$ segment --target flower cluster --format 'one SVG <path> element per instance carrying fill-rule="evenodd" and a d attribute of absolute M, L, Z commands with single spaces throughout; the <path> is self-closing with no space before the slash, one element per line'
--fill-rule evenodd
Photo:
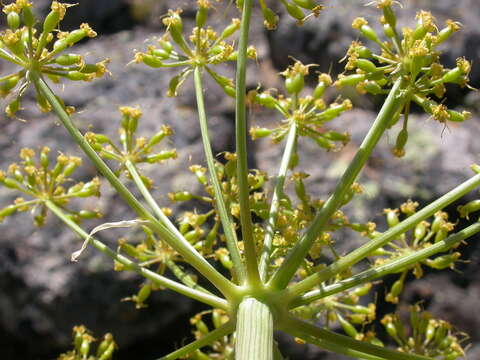
<path fill-rule="evenodd" d="M 125 164 L 127 160 L 133 164 L 146 163 L 150 164 L 159 163 L 169 159 L 175 159 L 177 154 L 175 149 L 165 150 L 156 153 L 152 153 L 156 145 L 169 136 L 173 134 L 172 129 L 166 125 L 162 125 L 160 130 L 150 138 L 138 137 L 136 135 L 139 120 L 142 115 L 140 108 L 124 106 L 118 109 L 122 115 L 119 131 L 120 145 L 122 146 L 117 146 L 107 135 L 91 132 L 85 133 L 85 138 L 95 151 L 96 151 L 104 158 L 118 162 L 120 165 L 117 173 L 125 172 L 128 178 L 131 175 L 126 171 Z M 147 187 L 151 187 L 153 181 L 142 175 L 142 179 Z"/>
<path fill-rule="evenodd" d="M 58 356 L 58 360 L 82 360 L 86 359 L 91 360 L 111 360 L 114 352 L 117 348 L 117 345 L 114 340 L 113 335 L 110 333 L 105 334 L 102 341 L 96 346 L 96 351 L 92 351 L 92 345 L 96 340 L 86 328 L 82 325 L 73 327 L 73 339 L 74 349 Z"/>
<path fill-rule="evenodd" d="M 204 68 L 221 87 L 227 95 L 235 96 L 235 92 L 233 80 L 219 74 L 208 66 L 236 60 L 238 55 L 233 42 L 227 42 L 240 28 L 240 20 L 234 18 L 231 23 L 219 34 L 211 27 L 206 25 L 211 4 L 209 0 L 197 0 L 197 7 L 196 24 L 187 40 L 183 33 L 182 10 L 169 10 L 168 15 L 163 19 L 163 23 L 166 27 L 166 34 L 156 41 L 158 45 L 149 45 L 146 52 L 136 52 L 134 62 L 143 63 L 152 68 L 167 68 L 178 67 L 183 68 L 180 73 L 171 79 L 167 93 L 168 96 L 176 96 L 180 87 L 192 73 L 194 68 L 199 67 Z M 252 59 L 256 59 L 256 50 L 251 46 L 248 51 L 248 56 Z"/>
<path fill-rule="evenodd" d="M 197 314 L 190 319 L 190 322 L 194 329 L 193 333 L 196 339 L 200 339 L 211 331 L 211 327 L 207 326 L 207 322 L 211 322 L 213 329 L 217 329 L 229 321 L 229 316 L 223 311 L 219 309 L 215 309 L 211 310 L 207 310 Z M 189 355 L 190 359 L 204 360 L 213 359 L 228 359 L 232 357 L 234 353 L 234 336 L 224 336 L 209 345 L 208 348 L 202 350 L 198 349 L 193 353 Z M 209 319 L 204 319 L 209 315 Z"/>
<path fill-rule="evenodd" d="M 398 345 L 400 351 L 408 353 L 413 353 L 426 356 L 435 359 L 453 360 L 465 356 L 465 352 L 460 343 L 462 342 L 458 335 L 453 332 L 451 324 L 445 321 L 434 319 L 430 313 L 421 310 L 417 304 L 409 308 L 410 317 L 408 326 L 404 325 L 399 314 L 387 314 L 381 321 L 388 335 L 395 340 Z"/>
<path fill-rule="evenodd" d="M 352 108 L 352 103 L 348 99 L 340 103 L 335 102 L 327 105 L 323 99 L 326 90 L 332 83 L 331 77 L 327 74 L 319 74 L 318 82 L 311 95 L 300 96 L 305 86 L 305 78 L 309 73 L 310 65 L 305 65 L 297 60 L 293 65 L 287 68 L 282 74 L 285 78 L 285 88 L 288 96 L 279 93 L 275 94 L 268 90 L 262 92 L 255 90 L 250 92 L 249 97 L 252 103 L 256 103 L 268 108 L 277 110 L 284 118 L 280 125 L 273 129 L 258 127 L 251 128 L 250 133 L 253 139 L 270 136 L 276 144 L 285 138 L 293 123 L 296 127 L 298 135 L 311 138 L 321 147 L 331 151 L 339 149 L 338 143 L 344 145 L 350 140 L 349 133 L 323 130 L 324 124 L 331 121 L 344 112 Z"/>
<path fill-rule="evenodd" d="M 78 157 L 61 154 L 57 156 L 56 163 L 51 165 L 49 154 L 51 150 L 47 147 L 43 147 L 38 157 L 33 149 L 25 148 L 20 151 L 21 163 L 11 163 L 6 172 L 0 171 L 0 184 L 31 198 L 28 200 L 21 197 L 16 198 L 14 203 L 0 210 L 0 221 L 16 212 L 31 211 L 34 216 L 34 224 L 41 227 L 45 222 L 47 211 L 46 202 L 51 201 L 68 213 L 69 218 L 78 223 L 83 219 L 100 217 L 101 213 L 97 210 L 85 210 L 75 211 L 66 207 L 73 198 L 84 198 L 92 196 L 100 197 L 100 182 L 97 177 L 86 183 L 80 182 L 75 183 L 70 177 L 82 162 Z M 66 188 L 65 183 L 73 183 Z"/>
<path fill-rule="evenodd" d="M 358 330 L 354 327 L 360 325 L 364 327 L 376 319 L 376 305 L 373 303 L 369 303 L 365 306 L 360 304 L 365 302 L 362 297 L 367 296 L 373 288 L 372 283 L 367 283 L 359 287 L 315 301 L 310 304 L 295 308 L 293 311 L 294 314 L 303 318 L 317 322 L 321 320 L 325 325 L 337 322 L 342 328 L 346 334 L 358 340 L 365 341 L 378 345 L 380 341 L 372 332 L 365 333 Z"/>
<path fill-rule="evenodd" d="M 428 247 L 445 239 L 455 229 L 455 223 L 447 221 L 449 216 L 446 212 L 440 211 L 433 216 L 433 221 L 422 221 L 416 225 L 411 234 L 407 233 L 403 234 L 383 248 L 378 249 L 374 255 L 374 266 L 378 266 L 390 261 L 400 256 L 410 254 L 414 252 Z M 399 296 L 402 292 L 407 274 L 411 271 L 416 278 L 421 278 L 423 274 L 422 264 L 432 269 L 440 270 L 448 268 L 454 268 L 456 262 L 460 259 L 461 253 L 456 251 L 450 250 L 450 252 L 433 258 L 428 258 L 410 267 L 403 270 L 399 278 L 394 282 L 386 295 L 386 301 L 393 303 L 398 303 Z M 396 226 L 400 221 L 400 216 L 407 218 L 415 213 L 419 204 L 410 200 L 395 209 L 384 209 L 386 221 L 389 228 Z M 464 214 L 468 213 L 470 206 L 469 204 L 459 207 Z M 369 234 L 369 238 L 375 238 L 381 235 L 377 230 Z"/>
<path fill-rule="evenodd" d="M 85 23 L 81 25 L 79 29 L 70 32 L 58 31 L 59 24 L 64 17 L 68 7 L 74 5 L 53 1 L 51 5 L 51 11 L 46 17 L 42 25 L 42 30 L 38 33 L 35 27 L 37 22 L 32 11 L 32 3 L 27 0 L 16 0 L 16 2 L 3 6 L 3 11 L 7 17 L 8 28 L 0 33 L 0 40 L 1 44 L 0 57 L 20 67 L 20 70 L 0 78 L 0 96 L 5 97 L 13 93 L 15 97 L 6 108 L 6 114 L 12 118 L 21 107 L 21 99 L 30 84 L 29 73 L 33 71 L 44 75 L 54 82 L 58 82 L 62 79 L 77 81 L 90 81 L 107 73 L 106 65 L 108 60 L 92 64 L 87 63 L 82 55 L 69 53 L 64 55 L 65 50 L 84 39 L 95 37 L 96 33 Z M 45 98 L 37 90 L 37 103 L 41 111 L 47 112 L 51 110 L 51 106 Z M 74 107 L 66 107 L 66 111 L 70 113 L 74 112 Z"/>
<path fill-rule="evenodd" d="M 460 24 L 451 20 L 447 21 L 445 27 L 439 29 L 431 13 L 422 10 L 416 14 L 417 23 L 416 28 L 402 27 L 402 37 L 397 30 L 397 19 L 392 7 L 395 2 L 380 0 L 374 2 L 383 14 L 380 20 L 383 25 L 383 31 L 388 41 L 382 41 L 377 33 L 364 18 L 356 18 L 351 26 L 356 29 L 367 39 L 377 44 L 382 52 L 375 54 L 370 48 L 357 41 L 353 42 L 347 52 L 345 71 L 355 71 L 355 74 L 341 75 L 335 84 L 339 86 L 355 86 L 360 93 L 381 94 L 387 94 L 393 82 L 401 76 L 406 84 L 405 101 L 391 121 L 390 126 L 394 125 L 403 113 L 403 126 L 397 137 L 396 143 L 392 151 L 394 155 L 400 157 L 405 154 L 404 148 L 408 139 L 408 116 L 412 102 L 419 106 L 434 119 L 445 124 L 449 121 L 461 122 L 470 118 L 471 114 L 466 111 L 460 112 L 449 109 L 442 102 L 446 89 L 445 85 L 453 83 L 463 87 L 468 86 L 468 78 L 471 68 L 470 62 L 463 58 L 458 58 L 454 69 L 446 69 L 440 62 L 441 53 L 437 48 L 453 35 L 452 34 L 460 29 Z"/>

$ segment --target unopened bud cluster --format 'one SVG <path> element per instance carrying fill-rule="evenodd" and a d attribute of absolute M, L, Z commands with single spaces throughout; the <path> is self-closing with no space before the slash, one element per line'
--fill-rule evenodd
<path fill-rule="evenodd" d="M 329 131 L 324 129 L 324 124 L 331 121 L 353 107 L 349 99 L 341 102 L 335 102 L 327 105 L 323 99 L 324 94 L 328 87 L 332 85 L 332 78 L 327 74 L 320 74 L 316 85 L 311 94 L 303 96 L 301 95 L 305 87 L 305 79 L 309 74 L 310 65 L 305 65 L 298 61 L 281 73 L 285 78 L 285 84 L 286 96 L 279 93 L 275 94 L 269 90 L 264 91 L 254 90 L 249 93 L 250 102 L 255 103 L 270 109 L 280 112 L 284 119 L 279 126 L 273 129 L 258 127 L 251 128 L 250 133 L 253 139 L 270 136 L 276 144 L 285 138 L 293 124 L 297 127 L 299 136 L 311 137 L 320 147 L 330 151 L 339 150 L 339 144 L 344 145 L 349 142 L 350 136 L 345 132 Z"/>
<path fill-rule="evenodd" d="M 154 148 L 163 140 L 173 134 L 173 130 L 168 125 L 162 125 L 159 131 L 149 138 L 137 136 L 138 123 L 142 115 L 141 109 L 134 107 L 123 106 L 118 109 L 122 116 L 120 122 L 119 135 L 120 145 L 116 144 L 107 135 L 93 132 L 86 132 L 85 138 L 96 152 L 97 151 L 103 158 L 116 161 L 120 166 L 118 171 L 119 173 L 125 170 L 125 162 L 129 161 L 134 164 L 145 163 L 152 164 L 161 163 L 169 159 L 174 159 L 178 156 L 175 149 L 164 150 L 159 152 L 154 152 Z M 143 176 L 141 177 L 147 187 L 151 187 L 153 181 L 147 177 Z M 128 171 L 126 171 L 127 176 L 130 177 Z"/>
<path fill-rule="evenodd" d="M 465 58 L 458 58 L 454 69 L 446 69 L 440 62 L 441 53 L 438 48 L 456 32 L 460 29 L 460 24 L 449 19 L 443 28 L 438 27 L 431 13 L 424 11 L 419 11 L 416 17 L 417 23 L 415 28 L 403 27 L 400 34 L 397 28 L 397 20 L 393 7 L 396 1 L 388 1 L 378 0 L 373 2 L 383 12 L 380 21 L 383 25 L 383 36 L 388 40 L 384 41 L 365 18 L 356 18 L 351 25 L 364 37 L 371 42 L 375 43 L 380 49 L 380 53 L 376 53 L 367 46 L 358 41 L 353 42 L 347 52 L 345 70 L 349 72 L 354 70 L 355 74 L 341 75 L 335 84 L 339 87 L 346 86 L 355 86 L 358 91 L 363 94 L 368 93 L 373 95 L 388 94 L 392 85 L 399 77 L 403 78 L 405 85 L 406 100 L 398 110 L 389 125 L 393 126 L 403 114 L 403 129 L 398 133 L 396 142 L 392 151 L 395 156 L 400 157 L 405 154 L 404 148 L 408 139 L 408 116 L 412 102 L 418 105 L 435 120 L 445 124 L 450 121 L 455 122 L 462 122 L 470 118 L 471 114 L 466 111 L 459 112 L 448 108 L 442 101 L 446 92 L 445 84 L 456 84 L 462 87 L 468 86 L 469 74 L 471 70 L 471 64 Z"/>
<path fill-rule="evenodd" d="M 37 72 L 57 83 L 64 79 L 75 81 L 90 81 L 107 73 L 107 60 L 96 63 L 87 63 L 82 55 L 65 52 L 73 45 L 86 38 L 91 38 L 97 35 L 86 23 L 80 25 L 79 29 L 69 32 L 59 31 L 59 25 L 64 17 L 68 7 L 73 5 L 52 0 L 51 9 L 38 30 L 36 26 L 38 21 L 34 16 L 31 2 L 26 0 L 16 0 L 16 2 L 3 6 L 3 11 L 7 17 L 7 29 L 0 33 L 0 39 L 2 43 L 2 51 L 0 57 L 18 66 L 20 70 L 0 78 L 0 96 L 4 97 L 14 93 L 14 98 L 6 108 L 6 114 L 13 118 L 16 112 L 21 109 L 21 100 L 30 83 L 28 75 L 31 70 Z M 51 105 L 37 90 L 37 103 L 41 111 L 46 112 L 51 111 Z M 74 107 L 64 107 L 69 114 L 74 111 Z"/>
<path fill-rule="evenodd" d="M 211 66 L 230 61 L 237 61 L 237 55 L 234 42 L 228 40 L 235 35 L 240 28 L 240 20 L 235 18 L 231 22 L 221 33 L 217 33 L 212 27 L 206 25 L 212 5 L 209 0 L 197 0 L 196 25 L 188 38 L 185 37 L 181 9 L 175 10 L 169 10 L 168 15 L 163 19 L 163 23 L 166 27 L 166 34 L 159 39 L 155 45 L 149 45 L 146 52 L 136 52 L 134 62 L 141 63 L 153 68 L 168 68 L 177 67 L 182 68 L 181 72 L 171 79 L 167 92 L 167 96 L 177 96 L 179 89 L 196 67 L 203 68 L 225 92 L 229 96 L 235 97 L 235 87 L 232 79 L 218 74 Z M 255 48 L 250 47 L 247 52 L 249 58 L 256 59 L 257 55 Z"/>
<path fill-rule="evenodd" d="M 96 349 L 91 345 L 97 341 L 92 335 L 83 325 L 73 327 L 73 350 L 67 352 L 59 356 L 57 360 L 111 360 L 117 348 L 117 346 L 111 333 L 107 333 L 96 347 Z"/>
<path fill-rule="evenodd" d="M 447 238 L 454 229 L 456 224 L 448 221 L 449 216 L 446 212 L 440 211 L 434 214 L 432 221 L 423 221 L 417 224 L 411 233 L 406 233 L 401 235 L 396 239 L 384 247 L 377 249 L 373 257 L 375 267 L 386 263 L 400 256 L 409 254 L 419 250 L 424 249 Z M 391 286 L 386 295 L 386 301 L 397 304 L 399 300 L 399 295 L 402 293 L 407 275 L 411 271 L 416 278 L 421 278 L 423 275 L 422 265 L 435 270 L 454 269 L 456 262 L 460 260 L 461 253 L 454 250 L 460 244 L 455 244 L 448 252 L 437 256 L 433 258 L 428 258 L 411 266 L 403 270 L 399 277 Z M 395 209 L 385 209 L 384 211 L 388 227 L 393 228 L 401 222 L 401 217 L 407 218 L 415 213 L 419 204 L 410 200 Z M 464 215 L 479 209 L 473 209 L 471 202 L 463 206 L 459 207 L 460 213 Z M 375 230 L 368 237 L 375 238 L 383 234 Z"/>
<path fill-rule="evenodd" d="M 45 222 L 47 212 L 46 201 L 50 201 L 63 209 L 74 222 L 79 222 L 85 219 L 100 217 L 101 213 L 97 210 L 83 210 L 77 211 L 66 208 L 72 198 L 84 198 L 93 196 L 100 197 L 100 182 L 97 177 L 86 183 L 82 182 L 73 182 L 71 176 L 82 162 L 78 157 L 61 154 L 57 156 L 56 163 L 52 164 L 49 155 L 50 151 L 49 147 L 43 147 L 38 155 L 33 149 L 25 148 L 20 151 L 21 163 L 11 163 L 6 172 L 0 171 L 0 184 L 29 198 L 18 197 L 12 204 L 0 210 L 0 221 L 16 212 L 22 212 L 31 210 L 34 217 L 34 223 L 38 226 L 42 226 Z"/>
<path fill-rule="evenodd" d="M 459 358 L 465 356 L 465 352 L 461 344 L 462 340 L 452 329 L 452 325 L 444 320 L 437 320 L 429 313 L 421 310 L 420 305 L 414 305 L 409 308 L 409 324 L 404 324 L 399 314 L 387 314 L 381 321 L 387 333 L 398 344 L 398 350 L 408 353 L 413 353 L 425 356 L 433 359 L 454 360 Z"/>

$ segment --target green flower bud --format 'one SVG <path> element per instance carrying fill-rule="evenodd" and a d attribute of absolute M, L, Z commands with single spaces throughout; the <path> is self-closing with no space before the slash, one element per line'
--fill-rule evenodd
<path fill-rule="evenodd" d="M 367 78 L 365 74 L 351 74 L 353 75 L 343 76 L 339 76 L 338 80 L 334 83 L 337 87 L 348 86 L 354 86 L 363 81 Z"/>
<path fill-rule="evenodd" d="M 457 208 L 457 210 L 462 218 L 467 218 L 467 221 L 469 218 L 469 214 L 480 210 L 480 199 L 479 199 L 468 202 L 467 204 L 466 204 Z"/>
<path fill-rule="evenodd" d="M 355 338 L 358 336 L 358 332 L 352 324 L 345 319 L 339 314 L 337 313 L 336 315 L 339 322 L 343 329 L 347 335 L 353 338 Z"/>
<path fill-rule="evenodd" d="M 439 256 L 434 259 L 429 259 L 425 260 L 425 264 L 430 267 L 434 269 L 441 270 L 448 268 L 448 267 L 453 268 L 454 263 L 460 258 L 461 254 L 462 253 L 456 252 L 453 253 Z"/>
<path fill-rule="evenodd" d="M 32 27 L 35 23 L 35 19 L 32 11 L 30 6 L 27 6 L 22 9 L 23 18 L 24 22 L 27 27 Z"/>
<path fill-rule="evenodd" d="M 421 240 L 425 237 L 427 230 L 427 223 L 423 221 L 416 225 L 416 226 L 414 230 L 414 237 L 416 241 L 420 241 Z"/>
<path fill-rule="evenodd" d="M 295 4 L 287 1 L 284 1 L 282 2 L 290 16 L 291 16 L 299 21 L 304 21 L 302 20 L 306 17 L 305 16 L 301 8 Z"/>
<path fill-rule="evenodd" d="M 264 23 L 265 27 L 269 30 L 273 30 L 277 28 L 278 23 L 279 19 L 278 15 L 268 7 L 262 7 L 262 12 L 264 19 Z"/>
<path fill-rule="evenodd" d="M 6 97 L 10 92 L 18 83 L 21 77 L 17 76 L 12 76 L 5 80 L 0 82 L 0 96 L 2 97 Z"/>
<path fill-rule="evenodd" d="M 285 87 L 288 93 L 293 94 L 297 94 L 301 92 L 305 85 L 304 76 L 301 72 L 297 72 L 291 76 L 288 76 L 285 81 Z"/>
<path fill-rule="evenodd" d="M 14 11 L 10 12 L 9 12 L 7 16 L 7 23 L 10 29 L 15 30 L 16 30 L 19 28 L 20 24 L 20 17 L 18 13 Z"/>
<path fill-rule="evenodd" d="M 155 163 L 169 159 L 174 159 L 177 157 L 177 153 L 175 149 L 171 150 L 162 151 L 159 153 L 150 155 L 145 158 L 146 163 Z"/>
<path fill-rule="evenodd" d="M 207 1 L 203 0 L 202 1 L 198 1 L 198 7 L 199 5 L 196 15 L 196 26 L 200 28 L 204 27 L 208 18 L 208 10 L 211 4 Z"/>
<path fill-rule="evenodd" d="M 395 226 L 399 223 L 398 213 L 396 209 L 385 209 L 384 211 L 386 215 L 387 225 L 388 223 L 389 228 L 391 228 Z"/>
<path fill-rule="evenodd" d="M 272 134 L 273 130 L 267 128 L 253 127 L 255 128 L 251 128 L 249 132 L 253 140 L 258 139 L 256 138 L 261 138 L 270 136 Z"/>
<path fill-rule="evenodd" d="M 192 199 L 193 195 L 191 193 L 184 191 L 180 191 L 182 192 L 170 193 L 168 194 L 168 198 L 169 197 L 171 201 L 188 201 Z"/>
<path fill-rule="evenodd" d="M 263 92 L 259 94 L 257 92 L 255 95 L 255 101 L 261 105 L 271 109 L 275 108 L 275 107 L 277 103 L 276 99 L 268 93 L 267 92 Z"/>
<path fill-rule="evenodd" d="M 374 73 L 378 71 L 378 70 L 375 64 L 372 62 L 366 59 L 358 59 L 355 63 L 358 68 L 366 72 L 367 73 Z"/>

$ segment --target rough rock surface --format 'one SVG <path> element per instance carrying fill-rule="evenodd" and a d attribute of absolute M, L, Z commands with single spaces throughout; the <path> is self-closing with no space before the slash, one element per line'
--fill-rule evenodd
<path fill-rule="evenodd" d="M 51 358 L 70 342 L 70 328 L 82 322 L 97 333 L 113 331 L 124 351 L 118 359 L 155 359 L 189 334 L 188 317 L 195 305 L 182 297 L 163 292 L 155 294 L 148 309 L 137 312 L 132 304 L 119 300 L 137 291 L 141 279 L 126 273 L 113 273 L 110 260 L 90 249 L 77 265 L 69 262 L 69 255 L 79 247 L 79 240 L 52 217 L 45 228 L 38 230 L 32 226 L 28 214 L 22 214 L 1 224 L 0 253 L 0 345 L 5 350 L 5 360 Z M 95 1 L 87 0 L 71 11 L 65 26 L 71 29 L 86 20 L 103 35 L 97 41 L 83 43 L 79 52 L 88 52 L 93 60 L 108 55 L 111 59 L 112 76 L 89 84 L 76 84 L 58 90 L 67 103 L 76 106 L 80 112 L 75 118 L 82 130 L 91 125 L 97 131 L 114 135 L 119 117 L 118 105 L 140 105 L 145 114 L 141 121 L 140 133 L 149 134 L 162 123 L 169 123 L 176 132 L 173 144 L 179 151 L 179 160 L 156 167 L 148 174 L 157 180 L 155 194 L 163 205 L 167 205 L 166 192 L 195 186 L 185 170 L 191 164 L 202 160 L 200 138 L 191 83 L 187 83 L 182 96 L 176 100 L 163 96 L 172 72 L 161 72 L 135 65 L 125 66 L 132 58 L 133 49 L 144 47 L 143 40 L 156 35 L 160 25 L 158 16 L 168 9 L 186 5 L 191 8 L 192 1 L 119 0 Z M 480 145 L 474 136 L 480 131 L 478 116 L 463 126 L 446 129 L 423 116 L 414 116 L 410 124 L 415 131 L 407 148 L 407 157 L 401 161 L 392 157 L 389 150 L 397 130 L 390 130 L 361 177 L 367 193 L 349 209 L 360 220 L 379 219 L 382 208 L 397 206 L 405 199 L 412 198 L 425 202 L 442 194 L 470 176 L 469 165 L 478 160 Z M 319 64 L 324 72 L 332 65 L 335 72 L 342 71 L 337 64 L 354 36 L 350 28 L 350 19 L 361 14 L 371 15 L 372 11 L 354 0 L 331 3 L 321 21 L 310 21 L 302 28 L 296 28 L 290 20 L 283 17 L 279 31 L 266 33 L 259 26 L 253 32 L 259 44 L 260 60 L 249 80 L 249 86 L 254 88 L 259 80 L 268 86 L 279 86 L 270 64 L 282 69 L 288 62 L 286 54 L 293 54 L 302 60 Z M 404 300 L 417 301 L 420 295 L 429 299 L 424 306 L 432 312 L 453 322 L 456 327 L 472 335 L 471 359 L 479 352 L 480 322 L 473 314 L 480 285 L 475 276 L 478 270 L 480 248 L 473 239 L 468 248 L 472 261 L 461 266 L 462 276 L 451 272 L 446 275 L 429 274 L 420 282 L 410 284 Z M 28 120 L 27 124 L 2 118 L 0 122 L 0 169 L 17 158 L 18 150 L 24 146 L 37 148 L 48 143 L 54 152 L 77 153 L 63 128 L 55 125 L 53 116 L 40 115 L 31 97 L 26 103 L 22 117 Z M 331 125 L 349 129 L 353 142 L 339 154 L 318 153 L 318 148 L 307 140 L 302 146 L 305 156 L 300 166 L 310 173 L 309 185 L 315 195 L 323 196 L 334 187 L 335 180 L 351 158 L 374 116 L 370 111 L 354 110 Z M 456 35 L 446 54 L 447 63 L 462 55 L 477 63 L 480 56 L 478 25 L 480 10 L 475 0 L 462 0 L 453 10 L 451 0 L 434 1 L 419 0 L 407 2 L 402 20 L 411 21 L 414 16 L 413 8 L 430 7 L 441 21 L 451 17 L 463 23 L 467 32 Z M 233 104 L 221 95 L 214 84 L 207 83 L 207 101 L 214 151 L 233 150 Z M 100 205 L 108 221 L 134 218 L 132 214 L 104 183 L 103 188 L 104 198 Z M 339 356 L 328 355 L 312 346 L 294 346 L 289 339 L 281 337 L 282 348 L 292 359 L 343 359 Z M 260 156 L 251 159 L 251 165 L 275 173 L 278 162 L 278 147 L 272 148 L 268 142 L 253 143 Z M 121 231 L 105 231 L 100 237 L 113 248 Z M 96 173 L 86 160 L 78 179 L 86 181 Z M 36 7 L 43 13 L 48 12 L 49 0 L 39 0 Z M 340 243 L 341 251 L 347 251 L 356 245 L 354 239 Z M 477 87 L 480 83 L 480 68 L 475 66 L 471 77 Z M 0 205 L 11 200 L 10 193 L 0 188 Z M 259 123 L 264 115 L 252 113 L 253 120 Z M 220 23 L 225 19 L 220 16 L 215 19 Z M 185 15 L 194 16 L 187 8 Z"/>

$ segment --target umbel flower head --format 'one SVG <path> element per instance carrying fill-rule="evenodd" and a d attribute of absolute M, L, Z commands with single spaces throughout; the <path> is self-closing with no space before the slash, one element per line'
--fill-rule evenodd
<path fill-rule="evenodd" d="M 149 46 L 145 52 L 136 52 L 134 62 L 143 63 L 152 68 L 182 68 L 181 72 L 172 78 L 166 96 L 176 96 L 180 87 L 193 72 L 196 67 L 203 67 L 228 96 L 235 96 L 234 83 L 232 79 L 222 76 L 212 69 L 213 66 L 230 61 L 237 61 L 237 52 L 234 47 L 234 42 L 229 40 L 240 28 L 240 20 L 235 18 L 231 22 L 221 33 L 217 33 L 212 27 L 207 26 L 208 12 L 212 5 L 209 0 L 197 0 L 197 8 L 196 25 L 188 38 L 185 37 L 181 9 L 174 10 L 170 9 L 167 16 L 162 21 L 166 28 L 166 33 L 156 43 Z M 255 60 L 257 56 L 255 48 L 251 47 L 248 50 L 248 57 Z"/>
<path fill-rule="evenodd" d="M 251 128 L 250 133 L 253 139 L 270 136 L 275 143 L 282 141 L 287 135 L 292 124 L 298 128 L 298 136 L 303 136 L 311 138 L 321 147 L 330 151 L 339 150 L 341 146 L 347 144 L 350 138 L 348 133 L 343 133 L 325 130 L 324 125 L 352 108 L 350 100 L 328 104 L 323 99 L 325 92 L 332 84 L 332 78 L 327 74 L 323 73 L 318 75 L 318 82 L 311 94 L 302 95 L 305 85 L 305 77 L 309 75 L 309 68 L 314 65 L 305 65 L 298 60 L 281 73 L 285 78 L 285 88 L 287 95 L 275 94 L 270 90 L 261 92 L 254 90 L 249 93 L 250 101 L 270 109 L 274 109 L 281 113 L 285 120 L 273 129 L 256 127 Z"/>
<path fill-rule="evenodd" d="M 67 207 L 73 198 L 84 198 L 93 196 L 100 197 L 100 179 L 94 178 L 88 182 L 73 182 L 71 176 L 82 163 L 81 158 L 58 154 L 55 165 L 51 163 L 49 147 L 43 147 L 38 154 L 31 148 L 23 148 L 20 152 L 21 162 L 10 164 L 6 172 L 0 171 L 0 185 L 29 198 L 17 197 L 13 203 L 0 210 L 0 221 L 16 212 L 32 211 L 35 225 L 42 226 L 45 222 L 47 211 L 47 202 L 51 202 L 64 210 L 73 221 L 80 222 L 85 219 L 100 217 L 101 213 L 97 210 L 84 210 L 76 211 Z"/>
<path fill-rule="evenodd" d="M 351 25 L 364 37 L 371 42 L 375 43 L 380 49 L 380 53 L 376 53 L 368 47 L 357 41 L 353 42 L 347 52 L 345 71 L 355 71 L 355 74 L 341 75 L 336 82 L 336 86 L 355 86 L 360 93 L 369 93 L 375 95 L 388 93 L 393 83 L 400 77 L 404 79 L 407 85 L 405 98 L 407 99 L 397 112 L 389 126 L 393 126 L 400 118 L 402 114 L 404 120 L 402 129 L 398 134 L 395 146 L 392 150 L 395 156 L 402 157 L 405 153 L 404 148 L 408 139 L 408 116 L 412 102 L 416 104 L 437 121 L 446 124 L 451 121 L 456 122 L 462 122 L 470 118 L 471 114 L 466 111 L 459 112 L 448 108 L 442 103 L 446 90 L 446 84 L 456 84 L 462 87 L 467 87 L 472 64 L 464 58 L 458 58 L 454 69 L 446 69 L 440 62 L 441 51 L 437 48 L 460 29 L 460 24 L 451 20 L 447 20 L 444 28 L 438 27 L 431 13 L 426 11 L 419 11 L 416 16 L 417 22 L 415 28 L 403 27 L 401 33 L 397 29 L 397 19 L 392 7 L 396 2 L 392 0 L 378 0 L 373 2 L 382 12 L 380 21 L 383 25 L 383 32 L 388 41 L 382 41 L 377 33 L 364 18 L 356 18 Z"/>
<path fill-rule="evenodd" d="M 86 23 L 81 24 L 79 29 L 69 32 L 60 31 L 59 26 L 68 8 L 74 5 L 55 1 L 51 2 L 51 10 L 38 30 L 35 26 L 38 22 L 33 15 L 31 2 L 27 0 L 17 0 L 14 2 L 3 6 L 3 12 L 7 17 L 8 28 L 0 33 L 0 57 L 18 66 L 18 70 L 0 78 L 0 96 L 5 97 L 14 93 L 14 98 L 6 108 L 6 114 L 12 118 L 21 106 L 21 98 L 30 84 L 29 73 L 34 72 L 43 75 L 56 83 L 63 79 L 75 81 L 90 81 L 95 78 L 103 76 L 107 71 L 106 66 L 108 59 L 94 64 L 87 64 L 82 55 L 71 53 L 63 53 L 69 48 L 85 38 L 91 38 L 97 35 Z M 51 110 L 51 106 L 44 97 L 37 92 L 37 103 L 41 111 L 47 112 Z M 74 112 L 74 107 L 66 107 L 68 113 Z"/>

